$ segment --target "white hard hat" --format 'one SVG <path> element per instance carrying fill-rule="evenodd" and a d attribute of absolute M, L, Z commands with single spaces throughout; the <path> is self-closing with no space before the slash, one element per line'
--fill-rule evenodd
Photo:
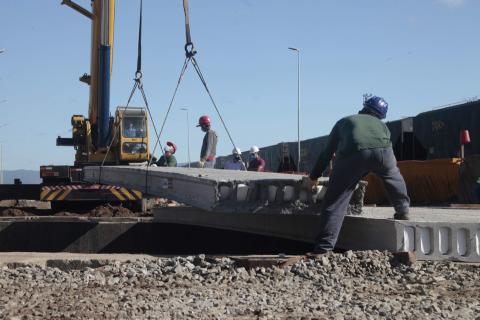
<path fill-rule="evenodd" d="M 258 147 L 254 145 L 254 147 L 253 145 L 250 149 L 250 153 L 257 153 L 259 152 L 259 148 Z"/>
<path fill-rule="evenodd" d="M 236 147 L 232 150 L 232 154 L 235 155 L 239 155 L 241 154 L 241 150 L 237 147 Z"/>

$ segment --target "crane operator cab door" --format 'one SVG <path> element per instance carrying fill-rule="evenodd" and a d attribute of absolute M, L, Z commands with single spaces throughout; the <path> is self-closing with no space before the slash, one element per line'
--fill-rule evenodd
<path fill-rule="evenodd" d="M 141 108 L 127 107 L 129 108 L 122 107 L 118 107 L 116 111 L 116 119 L 115 123 L 119 126 L 118 149 L 120 163 L 139 162 L 144 162 L 149 160 L 149 150 L 148 119 L 147 114 L 145 109 Z"/>

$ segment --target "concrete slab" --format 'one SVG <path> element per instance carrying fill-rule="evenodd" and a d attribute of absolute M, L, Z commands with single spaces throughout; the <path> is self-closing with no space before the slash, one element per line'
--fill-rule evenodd
<path fill-rule="evenodd" d="M 463 209 L 448 207 L 411 207 L 411 215 L 414 222 L 451 222 L 480 223 L 480 210 L 475 208 L 469 209 Z M 364 206 L 362 212 L 363 217 L 379 219 L 387 219 L 393 217 L 393 209 L 390 207 L 378 207 Z"/>
<path fill-rule="evenodd" d="M 359 216 L 346 216 L 337 245 L 340 249 L 363 250 L 387 250 L 393 252 L 416 251 L 419 260 L 451 260 L 469 262 L 480 262 L 480 210 L 441 208 L 411 208 L 412 220 L 406 221 L 392 220 L 393 208 L 371 207 L 365 209 L 365 215 Z M 313 243 L 317 233 L 320 215 L 310 214 L 238 213 L 231 213 L 196 211 L 177 213 L 160 209 L 154 209 L 154 221 L 201 226 L 252 233 Z"/>
<path fill-rule="evenodd" d="M 212 212 L 186 207 L 176 208 L 156 208 L 154 221 L 150 218 L 99 218 L 77 217 L 20 217 L 0 219 L 0 251 L 74 252 L 85 253 L 126 253 L 185 254 L 263 254 L 274 253 L 301 254 L 311 250 L 318 228 L 319 214 L 241 213 Z M 347 216 L 344 222 L 338 243 L 339 248 L 357 250 L 388 250 L 393 252 L 416 251 L 419 260 L 449 260 L 469 262 L 480 262 L 480 210 L 441 208 L 412 208 L 412 221 L 396 221 L 390 218 L 394 211 L 390 208 L 365 208 L 366 216 Z"/>
<path fill-rule="evenodd" d="M 89 182 L 125 186 L 153 196 L 167 198 L 206 210 L 230 212 L 235 211 L 253 211 L 267 201 L 271 203 L 293 202 L 298 199 L 308 201 L 312 195 L 301 188 L 302 175 L 240 171 L 210 169 L 188 168 L 152 167 L 140 166 L 120 166 L 110 167 L 88 167 L 84 169 L 85 180 Z M 329 179 L 322 179 L 323 183 Z"/>

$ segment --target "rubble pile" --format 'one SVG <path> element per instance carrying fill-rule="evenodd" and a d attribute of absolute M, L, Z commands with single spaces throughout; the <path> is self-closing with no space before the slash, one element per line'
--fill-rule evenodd
<path fill-rule="evenodd" d="M 259 267 L 247 269 L 228 258 L 216 258 L 200 256 L 158 258 L 126 262 L 93 261 L 86 263 L 51 262 L 45 267 L 30 265 L 3 266 L 0 272 L 0 318 L 148 318 L 171 319 L 394 319 L 476 319 L 480 313 L 480 266 L 447 262 L 417 262 L 410 266 L 397 263 L 390 253 L 375 251 L 356 252 L 348 251 L 346 253 L 307 258 L 284 268 Z"/>

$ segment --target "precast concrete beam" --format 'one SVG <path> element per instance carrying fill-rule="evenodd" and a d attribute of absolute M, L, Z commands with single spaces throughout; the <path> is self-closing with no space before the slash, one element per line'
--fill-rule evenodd
<path fill-rule="evenodd" d="M 441 208 L 411 208 L 412 220 L 407 221 L 393 220 L 393 208 L 370 207 L 364 209 L 365 214 L 361 216 L 346 216 L 341 231 L 337 244 L 337 248 L 349 250 L 387 250 L 393 252 L 415 251 L 419 260 L 450 260 L 468 262 L 480 262 L 480 210 Z M 251 233 L 305 242 L 309 242 L 313 244 L 318 233 L 320 215 L 310 214 L 234 213 L 196 211 L 176 212 L 158 208 L 154 210 L 154 218 L 156 222 L 201 226 Z"/>
<path fill-rule="evenodd" d="M 89 182 L 116 185 L 135 189 L 152 196 L 163 197 L 206 210 L 230 212 L 239 211 L 244 212 L 252 211 L 266 203 L 288 203 L 297 200 L 310 201 L 313 194 L 301 187 L 302 175 L 210 169 L 131 166 L 121 166 L 107 167 L 84 167 L 84 180 Z M 329 180 L 324 178 L 320 183 L 325 183 Z"/>
<path fill-rule="evenodd" d="M 172 255 L 209 254 L 268 254 L 282 252 L 288 254 L 300 254 L 309 250 L 309 243 L 287 240 L 283 238 L 273 238 L 250 233 L 233 232 L 225 230 L 186 225 L 153 222 L 151 218 L 123 218 L 111 217 L 107 218 L 77 217 L 43 217 L 0 217 L 0 252 L 61 252 L 84 253 L 148 253 Z M 185 207 L 169 208 L 179 214 L 186 211 L 200 211 L 200 209 Z"/>

